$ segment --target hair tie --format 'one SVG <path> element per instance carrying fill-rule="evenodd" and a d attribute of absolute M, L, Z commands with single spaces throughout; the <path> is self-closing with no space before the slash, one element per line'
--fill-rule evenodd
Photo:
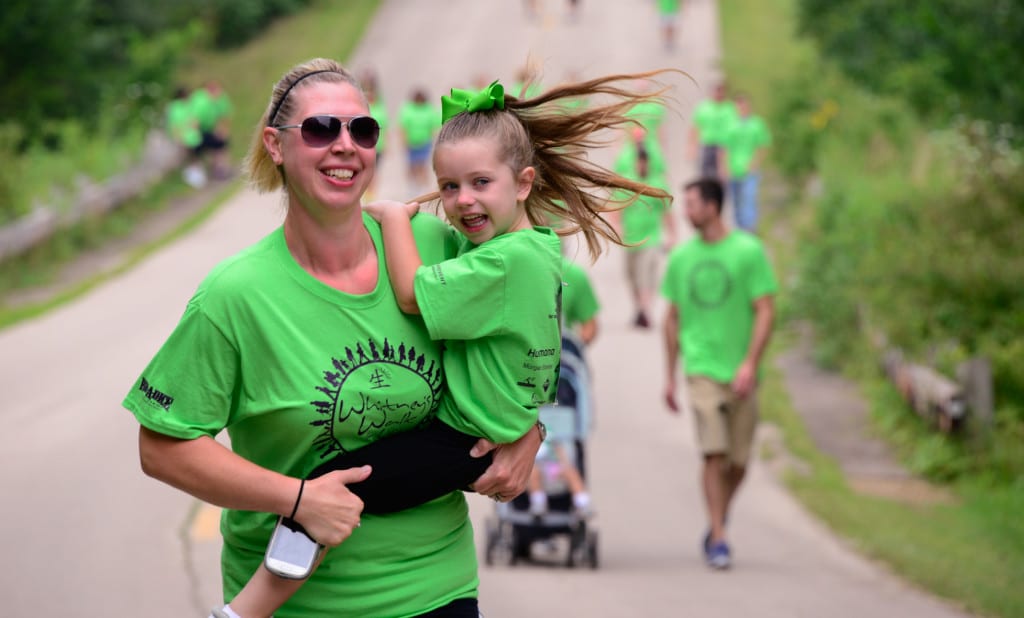
<path fill-rule="evenodd" d="M 452 88 L 450 96 L 442 95 L 441 99 L 442 107 L 442 125 L 461 112 L 471 112 L 484 111 L 496 109 L 503 110 L 505 105 L 504 98 L 504 87 L 496 80 L 479 92 Z"/>

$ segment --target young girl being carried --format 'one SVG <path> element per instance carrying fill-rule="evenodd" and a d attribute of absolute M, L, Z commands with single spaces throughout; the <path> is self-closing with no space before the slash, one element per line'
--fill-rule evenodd
<path fill-rule="evenodd" d="M 347 487 L 364 501 L 364 514 L 399 511 L 471 485 L 489 464 L 489 457 L 471 457 L 470 450 L 481 436 L 498 445 L 514 441 L 538 426 L 538 406 L 551 402 L 556 390 L 560 350 L 561 250 L 558 235 L 581 233 L 594 259 L 602 252 L 602 239 L 622 244 L 613 226 L 602 216 L 645 195 L 670 200 L 670 193 L 621 176 L 587 160 L 587 149 L 605 144 L 601 132 L 612 138 L 630 120 L 625 113 L 640 101 L 658 99 L 665 90 L 637 95 L 629 89 L 636 79 L 655 77 L 667 70 L 636 75 L 614 75 L 558 87 L 533 98 L 521 100 L 507 94 L 497 81 L 480 92 L 456 90 L 442 98 L 442 125 L 432 158 L 439 191 L 420 200 L 440 200 L 457 242 L 456 256 L 434 266 L 423 266 L 414 240 L 410 219 L 419 212 L 419 203 L 373 202 L 364 209 L 382 224 L 386 264 L 401 310 L 422 315 L 431 337 L 446 342 L 443 362 L 447 385 L 435 420 L 422 430 L 390 436 L 325 463 L 308 476 L 370 464 L 373 473 L 364 481 Z M 222 613 L 250 618 L 270 616 L 302 583 L 276 576 L 263 566 Z M 569 109 L 562 103 L 596 95 L 602 98 L 586 108 Z M 542 225 L 553 220 L 560 222 L 558 232 Z M 495 501 L 509 501 L 516 496 L 492 495 Z"/>

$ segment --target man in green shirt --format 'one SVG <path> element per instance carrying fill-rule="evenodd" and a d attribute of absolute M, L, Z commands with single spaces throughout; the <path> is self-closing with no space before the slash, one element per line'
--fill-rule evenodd
<path fill-rule="evenodd" d="M 701 102 L 694 111 L 690 133 L 690 160 L 699 160 L 699 171 L 701 176 L 722 179 L 723 171 L 720 167 L 720 148 L 727 133 L 737 119 L 737 112 L 734 103 L 726 97 L 726 84 L 722 81 L 714 89 L 712 98 Z"/>
<path fill-rule="evenodd" d="M 756 390 L 760 363 L 771 334 L 777 283 L 761 242 L 747 231 L 727 229 L 721 217 L 723 191 L 720 181 L 704 178 L 686 185 L 684 193 L 686 216 L 699 234 L 671 252 L 661 291 L 670 304 L 664 327 L 667 356 L 666 404 L 673 413 L 681 411 L 676 396 L 679 357 L 684 358 L 688 393 L 696 424 L 696 436 L 703 455 L 703 488 L 710 524 L 704 539 L 704 553 L 709 566 L 721 570 L 731 565 L 730 548 L 726 540 L 725 525 L 728 509 L 745 474 L 757 420 Z"/>
<path fill-rule="evenodd" d="M 751 113 L 750 97 L 739 93 L 734 99 L 738 113 L 737 119 L 724 136 L 722 144 L 722 155 L 725 160 L 724 166 L 736 222 L 738 227 L 751 232 L 755 230 L 758 217 L 757 203 L 760 175 L 760 166 L 766 149 L 771 143 L 771 134 L 762 118 Z"/>

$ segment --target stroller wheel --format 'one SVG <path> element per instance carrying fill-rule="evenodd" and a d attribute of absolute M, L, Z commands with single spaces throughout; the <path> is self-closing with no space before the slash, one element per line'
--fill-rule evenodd
<path fill-rule="evenodd" d="M 493 525 L 489 525 L 487 531 L 487 544 L 485 554 L 485 564 L 491 566 L 495 564 L 514 565 L 516 561 L 515 549 L 516 545 L 516 534 L 513 526 L 506 523 L 498 523 Z"/>
<path fill-rule="evenodd" d="M 597 569 L 599 565 L 598 552 L 598 535 L 596 531 L 592 531 L 589 536 L 587 542 L 587 561 L 591 569 Z"/>
<path fill-rule="evenodd" d="M 587 545 L 588 534 L 585 522 L 581 521 L 571 529 L 569 541 L 569 549 L 566 561 L 566 566 L 572 568 L 584 564 L 588 556 Z"/>

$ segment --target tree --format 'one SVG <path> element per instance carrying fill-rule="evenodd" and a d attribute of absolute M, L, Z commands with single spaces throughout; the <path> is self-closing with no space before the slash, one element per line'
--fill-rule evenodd
<path fill-rule="evenodd" d="M 1019 78 L 1019 67 L 1022 56 L 1020 45 L 1024 38 L 1024 5 L 1018 0 L 990 0 L 984 3 L 973 0 L 801 0 L 799 15 L 800 30 L 816 41 L 825 57 L 832 59 L 852 78 L 871 89 L 904 97 L 922 113 L 945 116 L 961 114 L 994 122 L 1024 126 L 1024 83 Z"/>

